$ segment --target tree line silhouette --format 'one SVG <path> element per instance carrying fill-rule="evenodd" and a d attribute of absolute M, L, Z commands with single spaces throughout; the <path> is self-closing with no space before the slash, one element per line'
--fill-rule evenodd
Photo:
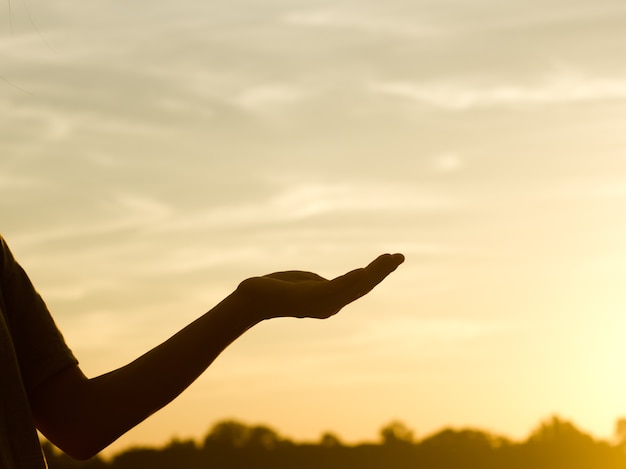
<path fill-rule="evenodd" d="M 518 442 L 477 429 L 444 429 L 419 441 L 405 424 L 399 421 L 393 421 L 381 428 L 379 442 L 345 445 L 336 434 L 324 433 L 317 443 L 299 443 L 283 437 L 270 427 L 263 425 L 248 425 L 231 419 L 215 424 L 202 442 L 173 440 L 162 448 L 131 448 L 107 460 L 97 457 L 83 462 L 75 461 L 57 450 L 48 442 L 42 444 L 50 469 L 240 469 L 244 468 L 267 469 L 344 469 L 349 468 L 372 469 L 460 469 L 626 469 L 626 419 L 619 419 L 616 424 L 615 442 L 600 441 L 580 430 L 569 421 L 554 416 L 539 424 L 526 440 Z"/>

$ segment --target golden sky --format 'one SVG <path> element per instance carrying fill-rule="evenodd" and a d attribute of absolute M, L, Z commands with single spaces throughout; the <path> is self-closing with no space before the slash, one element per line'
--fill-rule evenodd
<path fill-rule="evenodd" d="M 448 425 L 476 427 L 522 438 L 542 419 L 556 413 L 598 436 L 610 438 L 616 418 L 626 415 L 625 312 L 626 231 L 626 66 L 621 58 L 626 46 L 626 5 L 622 0 L 402 1 L 140 1 L 127 4 L 105 0 L 14 0 L 0 3 L 0 229 L 40 290 L 88 376 L 122 365 L 161 341 L 222 299 L 245 277 L 286 269 L 312 270 L 329 277 L 365 264 L 382 251 L 404 252 L 408 261 L 370 296 L 328 321 L 278 320 L 260 325 L 234 344 L 182 398 L 124 437 L 113 448 L 139 443 L 162 443 L 172 436 L 201 437 L 213 422 L 225 418 L 268 424 L 290 437 L 313 439 L 330 429 L 349 442 L 375 438 L 382 424 L 400 418 L 420 436 Z"/>

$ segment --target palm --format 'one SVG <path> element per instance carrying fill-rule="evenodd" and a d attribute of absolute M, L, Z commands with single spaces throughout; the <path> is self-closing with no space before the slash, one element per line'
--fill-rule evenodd
<path fill-rule="evenodd" d="M 345 306 L 369 292 L 404 261 L 404 257 L 400 254 L 380 256 L 365 268 L 357 269 L 334 279 L 328 280 L 312 272 L 296 271 L 279 272 L 245 280 L 238 289 L 248 303 L 264 318 L 288 316 L 301 317 L 326 318 L 335 314 Z"/>

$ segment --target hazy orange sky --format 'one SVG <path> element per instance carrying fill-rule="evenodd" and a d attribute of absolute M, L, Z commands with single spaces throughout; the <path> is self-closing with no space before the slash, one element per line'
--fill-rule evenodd
<path fill-rule="evenodd" d="M 92 376 L 127 363 L 214 305 L 246 277 L 287 269 L 312 270 L 329 277 L 365 264 L 382 251 L 404 252 L 408 261 L 378 290 L 329 321 L 278 320 L 258 326 L 233 345 L 183 397 L 123 438 L 113 448 L 164 442 L 174 435 L 200 438 L 215 421 L 226 418 L 266 424 L 295 439 L 316 439 L 330 429 L 349 442 L 376 438 L 380 427 L 392 419 L 402 419 L 419 437 L 448 425 L 477 427 L 517 438 L 525 437 L 539 421 L 556 412 L 597 436 L 610 438 L 616 418 L 626 415 L 626 313 L 626 216 L 626 4 L 623 0 L 401 1 L 141 1 L 125 4 L 108 0 L 18 0 L 0 3 L 0 229 L 42 293 L 86 373 Z"/>

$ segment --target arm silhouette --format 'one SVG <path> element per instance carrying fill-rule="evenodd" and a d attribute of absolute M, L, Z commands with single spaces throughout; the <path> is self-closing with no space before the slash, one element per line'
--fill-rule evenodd
<path fill-rule="evenodd" d="M 209 311 L 161 344 L 122 368 L 92 379 L 87 378 L 78 366 L 73 366 L 54 376 L 39 386 L 30 400 L 38 428 L 48 439 L 68 454 L 78 459 L 86 459 L 96 454 L 124 433 L 170 402 L 188 387 L 218 356 L 225 348 L 251 327 L 264 320 L 279 317 L 298 317 L 327 318 L 370 291 L 405 260 L 400 254 L 378 256 L 368 267 L 354 270 L 330 281 L 311 272 L 293 271 L 280 272 L 244 280 L 235 291 Z"/>

